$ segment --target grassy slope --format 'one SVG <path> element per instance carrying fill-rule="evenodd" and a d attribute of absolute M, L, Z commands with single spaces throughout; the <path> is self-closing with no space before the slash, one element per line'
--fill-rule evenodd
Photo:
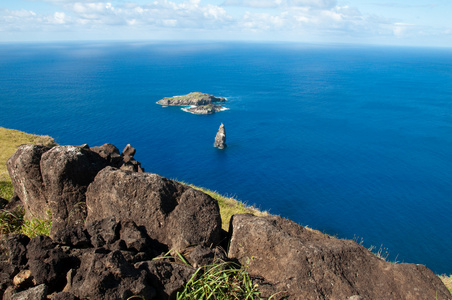
<path fill-rule="evenodd" d="M 41 136 L 29 134 L 19 131 L 0 127 L 0 197 L 8 199 L 12 196 L 13 190 L 9 176 L 6 167 L 6 161 L 16 150 L 21 144 L 31 144 L 56 145 L 55 141 L 50 136 Z M 223 229 L 227 231 L 230 218 L 235 214 L 242 213 L 249 213 L 260 216 L 267 215 L 267 212 L 263 212 L 253 207 L 245 205 L 245 204 L 233 198 L 223 196 L 213 191 L 200 187 L 189 185 L 208 194 L 218 201 L 222 219 Z M 442 275 L 440 277 L 452 293 L 452 275 Z"/>
<path fill-rule="evenodd" d="M 23 144 L 32 144 L 55 145 L 55 141 L 51 137 L 47 136 L 41 136 L 29 134 L 19 131 L 0 127 L 0 197 L 7 199 L 10 199 L 13 193 L 13 190 L 6 166 L 6 162 L 9 157 L 11 157 L 18 147 Z"/>

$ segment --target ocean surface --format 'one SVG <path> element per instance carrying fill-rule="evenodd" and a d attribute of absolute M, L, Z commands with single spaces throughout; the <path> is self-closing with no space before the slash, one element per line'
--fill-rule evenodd
<path fill-rule="evenodd" d="M 410 48 L 293 44 L 202 43 L 92 43 L 31 44 L 0 44 L 0 126 L 53 137 L 61 144 L 98 146 L 108 142 L 122 149 L 129 143 L 137 149 L 136 157 L 147 171 L 208 188 L 340 238 L 355 239 L 367 247 L 374 246 L 392 261 L 424 264 L 439 274 L 452 272 L 452 49 Z M 194 91 L 200 91 L 227 98 L 227 110 L 208 116 L 193 115 L 175 107 L 163 107 L 154 103 L 165 96 L 182 95 Z M 222 151 L 213 147 L 214 137 L 221 123 L 225 123 L 228 147 Z"/>

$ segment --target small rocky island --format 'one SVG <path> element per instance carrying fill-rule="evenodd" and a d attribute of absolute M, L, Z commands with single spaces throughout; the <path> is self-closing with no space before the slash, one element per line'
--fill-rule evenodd
<path fill-rule="evenodd" d="M 226 135 L 225 128 L 223 123 L 221 123 L 221 124 L 215 138 L 214 145 L 214 147 L 216 147 L 220 149 L 222 149 L 226 148 Z"/>
<path fill-rule="evenodd" d="M 216 97 L 212 95 L 206 93 L 196 92 L 192 92 L 186 95 L 169 97 L 165 97 L 157 102 L 157 104 L 168 106 L 191 106 L 191 107 L 183 110 L 196 114 L 211 114 L 226 109 L 222 106 L 214 103 L 222 103 L 227 100 L 223 97 Z"/>

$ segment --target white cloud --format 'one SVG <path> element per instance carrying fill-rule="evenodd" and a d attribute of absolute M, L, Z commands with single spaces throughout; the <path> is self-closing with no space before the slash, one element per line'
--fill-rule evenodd
<path fill-rule="evenodd" d="M 254 8 L 276 8 L 282 5 L 283 4 L 283 0 L 227 0 L 223 2 L 222 6 L 236 6 Z"/>
<path fill-rule="evenodd" d="M 332 8 L 336 6 L 337 2 L 336 0 L 225 0 L 222 5 L 225 6 L 236 6 L 252 8 L 285 8 L 285 9 L 293 7 L 304 7 L 314 9 L 328 9 Z"/>
<path fill-rule="evenodd" d="M 63 12 L 55 12 L 53 18 L 55 24 L 65 24 L 67 22 L 67 18 L 65 13 Z"/>
<path fill-rule="evenodd" d="M 288 0 L 288 4 L 289 6 L 302 7 L 307 7 L 319 9 L 329 9 L 333 8 L 337 5 L 337 1 L 335 0 Z"/>
<path fill-rule="evenodd" d="M 46 11 L 37 9 L 0 10 L 0 30 L 15 32 L 73 32 L 82 37 L 86 33 L 117 37 L 116 32 L 124 32 L 123 38 L 163 36 L 175 36 L 181 38 L 201 38 L 205 36 L 219 38 L 226 36 L 230 38 L 247 39 L 257 37 L 261 39 L 284 38 L 291 40 L 305 40 L 307 36 L 325 40 L 339 40 L 367 38 L 405 39 L 411 37 L 432 35 L 450 37 L 450 25 L 438 28 L 414 25 L 415 20 L 403 21 L 372 12 L 364 14 L 356 7 L 338 4 L 343 0 L 223 0 L 222 5 L 215 5 L 208 0 L 101 0 L 32 0 L 47 2 Z"/>

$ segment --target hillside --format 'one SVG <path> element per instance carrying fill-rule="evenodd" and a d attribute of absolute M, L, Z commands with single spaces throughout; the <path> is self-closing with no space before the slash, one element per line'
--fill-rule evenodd
<path fill-rule="evenodd" d="M 243 263 L 249 259 L 246 252 L 243 252 L 243 247 L 247 247 L 248 251 L 252 251 L 256 253 L 262 252 L 260 256 L 252 256 L 251 271 L 257 276 L 261 278 L 266 278 L 267 282 L 271 287 L 270 291 L 279 291 L 286 282 L 278 283 L 277 280 L 282 276 L 277 274 L 278 261 L 282 262 L 293 254 L 293 259 L 284 263 L 286 266 L 292 265 L 293 269 L 286 270 L 306 283 L 310 282 L 311 275 L 305 278 L 303 274 L 299 272 L 301 264 L 310 261 L 311 265 L 302 266 L 308 268 L 312 268 L 313 276 L 315 277 L 315 271 L 319 274 L 325 274 L 329 272 L 331 279 L 335 281 L 338 286 L 343 286 L 338 290 L 331 290 L 326 286 L 322 286 L 322 280 L 318 281 L 315 285 L 326 293 L 333 295 L 344 295 L 352 293 L 352 291 L 347 292 L 344 288 L 349 285 L 342 280 L 345 273 L 336 274 L 335 269 L 329 269 L 332 265 L 336 268 L 340 265 L 350 263 L 358 270 L 362 265 L 367 266 L 374 272 L 375 280 L 379 280 L 383 280 L 381 274 L 377 273 L 377 269 L 385 270 L 390 269 L 395 273 L 404 285 L 409 283 L 405 280 L 412 276 L 418 277 L 419 283 L 425 283 L 420 278 L 431 271 L 409 264 L 393 265 L 375 258 L 362 247 L 353 242 L 349 241 L 334 239 L 317 232 L 308 230 L 288 220 L 275 216 L 267 216 L 262 218 L 243 215 L 243 217 L 236 217 L 233 222 L 229 223 L 230 216 L 237 213 L 248 212 L 262 215 L 266 214 L 248 207 L 233 199 L 223 197 L 213 192 L 197 187 L 192 187 L 210 195 L 218 203 L 222 221 L 213 227 L 220 225 L 224 228 L 230 224 L 235 230 L 231 231 L 232 236 L 228 237 L 231 247 L 229 250 L 230 257 L 238 259 Z M 211 201 L 201 194 L 193 193 L 184 185 L 161 177 L 156 174 L 144 173 L 143 174 L 106 168 L 101 172 L 103 166 L 99 165 L 98 169 L 94 172 L 99 174 L 94 181 L 95 174 L 93 172 L 93 184 L 79 182 L 80 186 L 89 184 L 90 186 L 86 193 L 88 209 L 88 217 L 97 222 L 103 222 L 99 211 L 108 215 L 116 212 L 117 205 L 112 207 L 111 213 L 104 211 L 110 203 L 109 201 L 105 202 L 104 197 L 111 188 L 111 182 L 117 182 L 121 185 L 113 187 L 118 190 L 114 195 L 130 195 L 138 200 L 145 198 L 136 195 L 146 190 L 140 188 L 140 186 L 147 187 L 149 183 L 162 185 L 162 188 L 157 188 L 155 193 L 163 191 L 170 190 L 175 191 L 173 196 L 179 200 L 170 205 L 176 205 L 175 207 L 168 210 L 168 220 L 180 220 L 180 217 L 171 217 L 171 214 L 177 214 L 184 213 L 185 209 L 178 209 L 177 206 L 188 198 L 195 203 L 194 207 L 207 207 L 203 205 L 196 205 L 197 201 Z M 48 176 L 52 177 L 51 183 L 61 182 L 64 186 L 56 185 L 57 190 L 55 190 L 48 184 L 42 185 L 44 195 L 45 194 L 62 196 L 62 202 L 66 201 L 64 197 L 74 197 L 73 193 L 64 196 L 61 192 L 68 190 L 64 185 L 68 182 L 78 182 L 64 177 L 67 172 L 55 173 L 53 168 L 67 168 L 67 165 L 56 165 L 61 159 L 51 158 L 57 155 L 64 155 L 60 158 L 69 159 L 75 150 L 81 153 L 76 157 L 81 157 L 86 156 L 87 159 L 93 159 L 92 152 L 101 153 L 102 147 L 93 147 L 90 151 L 89 147 L 82 147 L 64 146 L 62 147 L 56 147 L 55 151 L 43 150 L 47 153 L 42 159 L 41 165 L 44 182 Z M 162 230 L 160 242 L 164 244 L 182 249 L 185 242 L 190 240 L 196 232 L 186 233 L 186 228 L 197 228 L 198 225 L 203 223 L 187 226 L 177 223 L 168 223 L 167 230 L 173 230 L 173 226 L 179 227 L 181 236 L 179 240 L 167 240 L 165 237 L 177 235 L 175 232 L 168 234 Z M 9 137 L 17 149 L 17 143 L 22 144 L 16 136 L 29 139 L 33 138 L 34 142 L 38 141 L 42 143 L 42 138 L 4 129 L 2 137 L 2 145 L 6 145 Z M 367 293 L 371 291 L 367 288 L 359 287 L 362 284 L 366 284 L 367 281 L 359 278 L 349 279 L 357 281 L 353 285 L 356 293 L 360 288 L 362 293 Z M 296 244 L 297 246 L 300 240 L 304 242 L 300 245 L 311 244 L 313 245 L 304 248 L 302 252 L 298 251 L 293 253 L 286 252 L 287 249 L 293 249 Z M 269 248 L 267 253 L 261 251 L 265 251 L 265 246 L 262 246 L 262 233 L 258 233 L 264 229 L 268 236 L 266 242 Z M 219 243 L 222 237 L 217 230 L 206 240 L 211 240 L 215 243 Z M 30 173 L 22 170 L 23 174 L 14 180 L 25 183 L 23 179 L 28 177 Z M 272 261 L 262 260 L 263 257 L 271 257 L 275 256 L 276 265 L 272 265 Z M 202 218 L 196 217 L 199 212 L 194 210 L 194 218 L 190 217 L 186 220 L 196 220 L 203 221 Z M 349 276 L 355 276 L 353 269 L 345 269 L 341 272 L 351 272 Z M 305 290 L 297 290 L 296 288 L 292 291 L 292 295 L 301 292 L 310 292 Z M 82 197 L 85 197 L 85 189 L 77 189 Z M 91 210 L 98 213 L 89 215 L 90 205 L 97 208 Z M 323 251 L 322 260 L 320 260 L 316 251 Z M 80 251 L 78 245 L 73 244 L 74 252 Z M 146 223 L 136 225 L 144 226 L 149 228 L 153 225 Z M 134 215 L 138 216 L 141 212 L 141 209 L 134 211 Z M 135 182 L 132 186 L 122 183 L 131 181 Z M 81 293 L 82 290 L 76 288 L 73 293 Z M 443 277 L 443 281 L 450 282 L 450 278 Z M 5 183 L 10 185 L 9 178 L 5 178 Z M 386 293 L 386 289 L 381 289 L 379 293 Z M 24 154 L 28 148 L 21 147 Z M 160 200 L 169 196 L 162 194 Z M 129 230 L 136 230 L 131 224 Z M 79 234 L 75 230 L 69 234 Z M 85 165 L 80 165 L 80 168 L 88 168 Z M 154 253 L 148 253 L 149 257 L 154 256 Z M 52 238 L 56 238 L 57 229 Z M 124 215 L 117 215 L 120 220 Z M 389 283 L 382 281 L 381 284 L 385 285 Z M 118 204 L 124 203 L 120 198 Z M 4 160 L 1 168 L 5 168 Z M 210 212 L 202 216 L 212 215 Z M 117 226 L 125 226 L 123 222 Z M 145 207 L 143 202 L 139 207 Z M 280 249 L 284 251 L 277 251 L 273 249 Z M 146 272 L 153 272 L 150 268 Z M 55 290 L 61 287 L 54 286 Z M 54 142 L 47 137 L 46 140 Z M 16 157 L 21 155 L 19 151 Z M 95 248 L 94 240 L 91 240 Z M 287 248 L 281 248 L 283 244 Z M 409 271 L 411 275 L 405 275 Z M 88 281 L 90 278 L 82 278 Z M 403 292 L 403 290 L 399 290 L 398 293 Z M 313 252 L 312 249 L 319 249 Z M 88 164 L 87 166 L 91 166 L 94 164 Z M 86 227 L 88 231 L 92 229 Z M 137 246 L 127 246 L 132 248 Z M 409 284 L 406 288 L 411 288 Z M 365 270 L 359 270 L 360 273 Z M 166 210 L 169 208 L 162 207 Z M 21 176 L 25 176 L 20 180 Z M 61 189 L 60 193 L 57 189 Z M 78 225 L 75 221 L 74 225 Z M 95 236 L 90 232 L 91 236 Z M 129 210 L 122 210 L 126 212 Z M 293 278 L 289 276 L 288 279 Z M 412 299 L 408 297 L 405 299 Z"/>

